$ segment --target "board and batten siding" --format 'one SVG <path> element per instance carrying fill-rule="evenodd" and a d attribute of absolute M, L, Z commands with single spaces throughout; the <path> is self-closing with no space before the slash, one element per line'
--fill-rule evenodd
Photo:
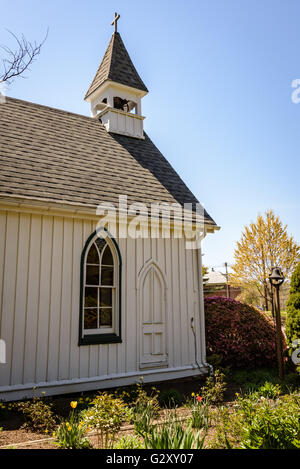
<path fill-rule="evenodd" d="M 169 378 L 178 376 L 173 371 L 187 369 L 185 376 L 200 373 L 196 367 L 194 338 L 191 326 L 193 316 L 196 330 L 198 354 L 197 362 L 201 364 L 204 360 L 200 328 L 200 311 L 197 251 L 185 249 L 185 239 L 116 239 L 122 256 L 122 343 L 78 346 L 80 286 L 80 257 L 86 241 L 96 228 L 96 220 L 76 216 L 52 215 L 27 211 L 2 209 L 0 215 L 0 337 L 6 344 L 6 364 L 0 364 L 0 398 L 18 398 L 33 395 L 30 390 L 32 386 L 45 387 L 47 394 L 106 387 L 132 383 L 142 374 L 151 382 L 168 378 L 168 370 L 173 373 Z M 166 280 L 166 344 L 168 355 L 167 370 L 139 370 L 139 351 L 140 329 L 138 319 L 138 277 L 144 266 L 151 259 L 158 265 Z M 119 381 L 105 380 L 120 377 Z"/>

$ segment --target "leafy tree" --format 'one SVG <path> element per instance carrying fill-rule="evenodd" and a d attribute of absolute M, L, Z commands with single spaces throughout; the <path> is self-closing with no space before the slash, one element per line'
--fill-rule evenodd
<path fill-rule="evenodd" d="M 257 307 L 262 305 L 262 300 L 257 288 L 256 282 L 249 282 L 245 283 L 240 283 L 241 292 L 236 298 L 236 300 L 247 304 L 252 305 Z"/>
<path fill-rule="evenodd" d="M 287 339 L 290 344 L 296 339 L 300 339 L 300 262 L 294 271 L 291 279 L 290 294 L 287 304 L 287 310 L 286 333 Z"/>
<path fill-rule="evenodd" d="M 282 224 L 278 216 L 277 217 L 271 209 L 265 213 L 265 217 L 258 215 L 256 222 L 246 226 L 240 240 L 237 244 L 234 255 L 235 259 L 235 263 L 232 268 L 233 272 L 231 278 L 235 284 L 239 285 L 247 283 L 251 283 L 257 290 L 260 296 L 264 301 L 266 310 L 269 310 L 269 302 L 273 305 L 272 293 L 268 279 L 268 276 L 273 266 L 279 266 L 282 270 L 285 278 L 288 278 L 300 259 L 300 247 L 287 232 L 287 226 Z"/>
<path fill-rule="evenodd" d="M 206 276 L 208 273 L 208 267 L 207 267 L 203 265 L 202 268 L 202 272 L 203 284 L 207 283 L 208 279 Z"/>

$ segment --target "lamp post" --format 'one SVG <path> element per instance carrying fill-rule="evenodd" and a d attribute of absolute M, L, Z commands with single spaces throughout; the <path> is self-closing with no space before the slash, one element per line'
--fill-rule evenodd
<path fill-rule="evenodd" d="M 276 347 L 279 375 L 282 380 L 284 376 L 283 346 L 282 337 L 280 308 L 279 293 L 280 287 L 284 281 L 284 277 L 279 267 L 273 267 L 270 275 L 269 276 L 269 280 L 273 289 L 274 307 L 275 311 L 276 331 Z"/>

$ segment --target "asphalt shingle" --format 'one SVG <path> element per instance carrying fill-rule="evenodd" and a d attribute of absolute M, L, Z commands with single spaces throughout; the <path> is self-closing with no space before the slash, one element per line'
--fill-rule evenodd
<path fill-rule="evenodd" d="M 92 82 L 85 96 L 86 99 L 90 95 L 101 85 L 107 80 L 111 80 L 117 83 L 123 84 L 142 91 L 149 92 L 136 70 L 132 62 L 119 33 L 115 32 L 112 36 L 109 44 L 100 65 Z"/>
<path fill-rule="evenodd" d="M 149 209 L 151 203 L 195 203 L 199 202 L 146 134 L 145 140 L 109 133 L 97 119 L 7 97 L 6 102 L 0 106 L 0 197 L 12 196 L 25 197 L 62 203 L 76 203 L 90 207 L 96 207 L 102 202 L 106 201 L 118 204 L 119 195 L 127 195 L 129 204 L 142 201 Z M 216 226 L 211 217 L 205 212 L 205 222 L 212 226 Z"/>

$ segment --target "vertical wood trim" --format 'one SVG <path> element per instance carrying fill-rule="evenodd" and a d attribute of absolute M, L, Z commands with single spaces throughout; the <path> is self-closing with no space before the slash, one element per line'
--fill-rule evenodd
<path fill-rule="evenodd" d="M 35 382 L 36 356 L 37 329 L 38 325 L 38 315 L 39 293 L 40 278 L 39 274 L 40 270 L 40 259 L 41 237 L 41 216 L 31 215 L 30 248 L 29 266 L 28 277 L 28 288 L 27 311 L 27 316 L 25 334 L 25 344 L 24 367 L 24 383 Z"/>
<path fill-rule="evenodd" d="M 173 307 L 173 312 L 174 334 L 173 338 L 174 342 L 174 359 L 176 366 L 180 365 L 182 363 L 181 352 L 182 348 L 181 339 L 180 320 L 180 316 L 179 277 L 179 254 L 178 239 L 170 239 L 172 252 L 171 254 L 172 264 L 172 285 Z"/>
<path fill-rule="evenodd" d="M 15 312 L 15 300 L 16 278 L 17 256 L 18 231 L 19 219 L 19 214 L 8 214 L 7 218 L 5 244 L 4 263 L 3 299 L 2 304 L 1 339 L 5 341 L 6 345 L 6 364 L 1 364 L 0 385 L 9 385 L 10 381 L 12 357 L 13 333 L 13 320 Z"/>
<path fill-rule="evenodd" d="M 59 350 L 59 335 L 60 315 L 62 280 L 61 276 L 62 272 L 62 268 L 63 246 L 62 242 L 63 238 L 63 220 L 59 218 L 54 218 L 53 235 L 52 267 L 51 278 L 50 316 L 49 331 L 48 367 L 47 381 L 58 380 Z"/>
<path fill-rule="evenodd" d="M 136 286 L 137 266 L 137 247 L 134 239 L 127 237 L 126 240 L 126 247 L 127 259 L 124 273 L 124 277 L 126 277 L 126 286 L 127 292 L 126 303 L 126 307 L 124 315 L 124 322 L 126 322 L 126 328 L 127 334 L 125 343 L 126 345 L 126 364 L 125 371 L 128 372 L 136 370 L 137 354 L 137 320 L 138 313 L 136 308 L 137 284 Z M 133 317 L 137 319 L 133 322 L 132 319 Z"/>
<path fill-rule="evenodd" d="M 188 305 L 187 295 L 188 293 L 188 286 L 186 282 L 186 259 L 185 238 L 178 239 L 179 247 L 179 260 L 178 267 L 179 265 L 180 304 L 180 315 L 182 347 L 182 365 L 189 365 L 188 337 L 189 328 Z"/>
<path fill-rule="evenodd" d="M 12 362 L 11 369 L 11 384 L 19 384 L 23 382 L 23 365 L 24 359 L 25 337 L 26 306 L 27 304 L 28 280 L 28 273 L 29 259 L 28 252 L 30 229 L 30 215 L 20 214 L 18 245 L 18 261 L 16 277 L 16 294 L 15 317 L 15 324 L 13 336 Z"/>
<path fill-rule="evenodd" d="M 53 230 L 53 217 L 44 216 L 42 220 L 41 248 L 40 277 L 39 314 L 37 341 L 37 348 L 36 352 L 37 356 L 36 377 L 37 382 L 46 381 L 47 377 L 48 347 L 49 332 L 50 312 L 49 308 L 51 288 L 51 268 L 52 252 Z"/>
<path fill-rule="evenodd" d="M 82 346 L 84 347 L 80 347 L 80 378 L 89 376 L 90 353 L 90 346 Z M 93 229 L 92 222 L 87 221 L 83 221 L 83 234 L 82 245 L 80 253 L 80 255 L 89 236 L 93 233 Z"/>
<path fill-rule="evenodd" d="M 4 212 L 0 212 L 0 228 L 1 232 L 0 241 L 0 276 L 1 274 L 0 281 L 0 302 L 1 300 L 0 306 L 1 304 L 0 313 L 0 334 L 1 332 L 2 317 L 3 309 L 3 293 L 4 289 L 3 287 L 4 283 L 5 267 L 5 253 L 7 226 L 7 213 L 6 211 Z"/>
<path fill-rule="evenodd" d="M 193 278 L 193 266 L 192 255 L 191 250 L 187 249 L 186 251 L 186 255 L 185 259 L 186 263 L 185 269 L 186 275 L 187 295 L 188 327 L 188 346 L 189 360 L 190 364 L 195 362 L 194 353 L 194 342 L 193 344 L 194 337 L 191 328 L 191 318 L 193 317 L 195 322 L 194 312 L 195 313 L 194 303 L 195 301 L 194 285 Z"/>
<path fill-rule="evenodd" d="M 73 254 L 72 283 L 73 287 L 72 294 L 71 317 L 70 318 L 71 325 L 70 352 L 70 379 L 79 377 L 80 355 L 80 347 L 78 347 L 79 314 L 80 286 L 80 261 L 83 244 L 83 224 L 82 220 L 74 220 Z"/>
<path fill-rule="evenodd" d="M 72 237 L 73 231 L 73 220 L 64 218 L 63 221 L 63 244 L 62 267 L 62 284 L 61 303 L 60 326 L 60 337 L 59 360 L 59 379 L 68 379 L 69 373 L 70 340 L 68 326 L 70 323 L 71 308 L 72 268 L 72 249 L 73 241 Z"/>
<path fill-rule="evenodd" d="M 122 323 L 121 337 L 124 338 L 122 344 L 116 344 L 117 352 L 117 373 L 125 373 L 126 361 L 127 337 L 127 320 L 126 322 L 127 311 L 126 307 L 127 303 L 127 290 L 128 282 L 126 277 L 127 261 L 127 248 L 126 239 L 122 238 L 118 238 L 118 243 L 121 254 L 122 260 L 122 269 L 124 274 L 122 276 L 122 294 L 121 301 Z"/>

